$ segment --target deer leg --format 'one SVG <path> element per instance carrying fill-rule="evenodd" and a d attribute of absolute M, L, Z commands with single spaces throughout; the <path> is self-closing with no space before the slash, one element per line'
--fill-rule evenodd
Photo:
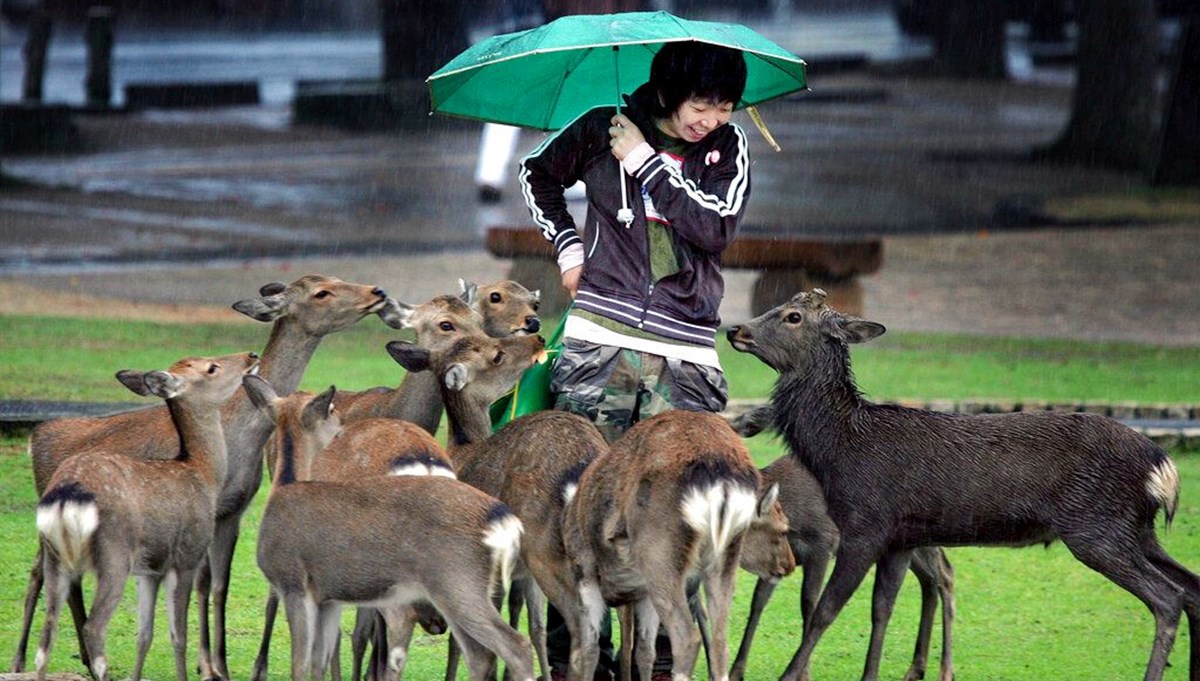
<path fill-rule="evenodd" d="M 168 575 L 167 610 L 170 638 L 174 650 L 177 681 L 188 681 L 187 656 L 187 617 L 191 589 L 194 578 L 194 570 L 174 571 Z"/>
<path fill-rule="evenodd" d="M 656 640 L 660 622 L 660 618 L 651 601 L 646 598 L 630 606 L 623 606 L 630 612 L 631 624 L 628 630 L 622 622 L 622 648 L 627 635 L 631 640 L 639 679 L 651 679 L 656 655 Z M 634 676 L 625 676 L 627 680 Z"/>
<path fill-rule="evenodd" d="M 145 658 L 153 641 L 155 615 L 158 593 L 161 583 L 162 577 L 155 575 L 142 575 L 137 578 L 137 585 L 138 633 L 137 637 L 136 656 L 132 677 L 132 681 L 141 681 Z"/>
<path fill-rule="evenodd" d="M 269 651 L 273 630 L 274 623 L 277 615 L 279 600 L 275 592 L 270 590 L 264 610 L 264 626 L 258 653 L 256 657 L 250 681 L 266 681 L 269 664 Z"/>
<path fill-rule="evenodd" d="M 776 585 L 772 580 L 759 578 L 756 582 L 746 626 L 730 672 L 730 681 L 741 681 L 745 675 L 750 650 L 756 630 L 760 621 L 762 612 L 769 601 Z"/>
<path fill-rule="evenodd" d="M 1200 578 L 1195 574 L 1169 556 L 1155 538 L 1151 537 L 1144 542 L 1144 549 L 1147 556 L 1154 565 L 1184 591 L 1184 610 L 1187 615 L 1189 626 L 1189 678 L 1200 678 Z"/>
<path fill-rule="evenodd" d="M 362 663 L 373 632 L 375 619 L 378 613 L 373 609 L 360 607 L 355 609 L 355 623 L 351 634 L 352 656 L 351 681 L 361 681 Z"/>
<path fill-rule="evenodd" d="M 939 675 L 939 681 L 953 681 L 954 675 L 952 656 L 952 638 L 953 622 L 956 610 L 954 595 L 954 570 L 946 554 L 942 548 L 936 548 L 938 575 L 938 586 L 942 603 L 942 621 L 943 627 L 941 663 Z"/>
<path fill-rule="evenodd" d="M 444 681 L 453 681 L 457 676 L 457 670 L 459 666 L 462 655 L 462 650 L 454 636 L 452 630 L 448 637 L 447 667 Z"/>
<path fill-rule="evenodd" d="M 939 584 L 936 568 L 931 562 L 929 552 L 937 549 L 919 548 L 914 551 L 910 567 L 918 582 L 921 592 L 921 611 L 917 637 L 914 646 L 913 658 L 902 681 L 918 681 L 923 678 L 926 672 L 934 618 L 936 614 Z"/>
<path fill-rule="evenodd" d="M 317 606 L 313 599 L 304 594 L 289 593 L 282 596 L 291 639 L 291 671 L 292 681 L 308 681 L 317 625 Z"/>
<path fill-rule="evenodd" d="M 71 613 L 78 641 L 83 642 L 83 627 L 87 620 L 87 616 L 81 580 L 75 580 L 68 586 L 67 599 L 67 604 Z M 81 642 L 80 646 L 81 660 L 86 666 L 90 666 L 90 657 Z"/>
<path fill-rule="evenodd" d="M 85 644 L 91 656 L 92 674 L 96 681 L 108 681 L 108 667 L 105 650 L 107 628 L 119 605 L 130 569 L 127 562 L 121 563 L 102 556 L 100 560 L 101 565 L 108 565 L 109 569 L 98 572 L 92 610 L 91 614 L 84 626 Z"/>
<path fill-rule="evenodd" d="M 497 655 L 502 659 L 515 681 L 533 681 L 533 664 L 529 641 L 506 623 L 487 598 L 472 598 L 468 596 L 451 600 L 440 599 L 433 604 L 443 613 L 466 657 L 472 680 L 482 670 L 481 680 L 490 677 Z M 483 646 L 486 650 L 482 657 L 471 650 L 472 645 Z"/>
<path fill-rule="evenodd" d="M 389 666 L 389 647 L 386 621 L 381 613 L 376 612 L 373 618 L 370 640 L 371 652 L 367 657 L 368 661 L 367 678 L 373 681 L 383 681 L 387 678 Z"/>
<path fill-rule="evenodd" d="M 1138 539 L 1111 527 L 1112 523 L 1094 523 L 1092 527 L 1102 528 L 1100 534 L 1107 532 L 1109 536 L 1084 536 L 1080 533 L 1061 533 L 1063 542 L 1076 558 L 1142 600 L 1154 616 L 1156 628 L 1155 638 L 1144 677 L 1145 681 L 1159 681 L 1162 677 L 1175 638 L 1184 600 L 1183 589 L 1156 568 L 1140 549 Z"/>
<path fill-rule="evenodd" d="M 315 681 L 324 681 L 325 674 L 334 659 L 338 641 L 340 637 L 340 631 L 339 627 L 342 609 L 341 605 L 334 603 L 322 603 L 317 609 L 316 636 L 313 647 L 312 670 Z"/>
<path fill-rule="evenodd" d="M 843 541 L 839 548 L 833 572 L 808 622 L 805 626 L 801 644 L 786 668 L 780 681 L 797 681 L 807 674 L 809 662 L 813 651 L 821 636 L 834 620 L 850 597 L 861 583 L 874 561 L 871 551 L 860 549 L 856 551 L 849 541 Z"/>
<path fill-rule="evenodd" d="M 383 649 L 386 653 L 386 664 L 381 664 L 378 674 L 379 681 L 391 678 L 402 678 L 407 660 L 410 643 L 417 621 L 418 615 L 411 605 L 406 605 L 379 611 L 386 622 L 386 635 L 383 642 Z"/>
<path fill-rule="evenodd" d="M 729 612 L 732 603 L 737 574 L 740 551 L 731 549 L 724 554 L 724 564 L 719 571 L 706 575 L 705 580 L 706 597 L 701 609 L 707 609 L 712 628 L 708 660 L 709 674 L 710 678 L 720 681 L 727 681 L 729 676 L 728 628 Z M 694 597 L 699 602 L 698 594 Z"/>
<path fill-rule="evenodd" d="M 867 657 L 862 677 L 863 681 L 874 681 L 878 676 L 881 655 L 887 628 L 900 587 L 911 562 L 912 551 L 900 551 L 886 554 L 877 562 L 872 599 L 872 625 Z"/>
<path fill-rule="evenodd" d="M 568 674 L 569 681 L 592 681 L 599 659 L 599 638 L 602 618 L 608 616 L 608 609 L 595 580 L 587 579 L 579 584 L 577 588 L 579 606 L 569 610 L 561 611 L 571 636 L 571 647 Z"/>
<path fill-rule="evenodd" d="M 546 596 L 534 580 L 528 579 L 523 582 L 521 590 L 526 607 L 529 633 L 541 673 L 541 677 L 549 681 L 551 675 L 544 614 L 547 602 Z M 510 599 L 510 613 L 513 607 Z"/>
<path fill-rule="evenodd" d="M 26 656 L 35 610 L 43 587 L 43 549 L 40 540 L 35 559 L 30 571 L 24 603 L 22 625 L 16 649 L 10 667 L 11 673 L 20 673 L 24 671 L 26 660 Z"/>
<path fill-rule="evenodd" d="M 213 608 L 211 663 L 211 675 L 224 681 L 230 679 L 226 655 L 226 614 L 228 591 L 232 567 L 232 560 L 238 539 L 241 514 L 230 517 L 217 519 L 214 536 L 208 552 L 208 560 L 211 576 L 211 593 Z"/>
<path fill-rule="evenodd" d="M 43 584 L 45 591 L 46 612 L 39 646 L 35 659 L 36 681 L 45 681 L 49 658 L 56 637 L 58 621 L 70 579 L 63 571 L 57 560 L 44 552 L 43 567 Z"/>
<path fill-rule="evenodd" d="M 672 660 L 672 676 L 676 679 L 690 679 L 694 668 L 700 645 L 699 634 L 694 626 L 684 586 L 677 576 L 669 582 L 656 579 L 659 583 L 651 587 L 651 600 L 658 613 L 671 644 Z M 644 626 L 638 624 L 639 634 Z M 651 652 L 655 647 L 651 644 Z"/>

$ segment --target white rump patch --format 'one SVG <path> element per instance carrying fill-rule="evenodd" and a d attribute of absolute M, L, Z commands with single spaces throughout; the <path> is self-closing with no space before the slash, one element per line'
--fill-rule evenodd
<path fill-rule="evenodd" d="M 576 495 L 578 490 L 578 484 L 574 482 L 565 485 L 562 490 L 562 498 L 564 505 L 568 505 L 572 502 Z"/>
<path fill-rule="evenodd" d="M 688 491 L 681 503 L 681 510 L 685 523 L 703 537 L 707 537 L 714 558 L 722 555 L 732 539 L 746 530 L 755 517 L 757 509 L 757 498 L 753 489 L 743 487 L 729 481 L 724 481 L 707 488 L 693 488 Z"/>
<path fill-rule="evenodd" d="M 1178 502 L 1179 492 L 1179 476 L 1175 464 L 1170 459 L 1166 459 L 1150 472 L 1146 482 L 1146 492 L 1154 499 L 1167 511 L 1168 518 L 1173 515 Z"/>
<path fill-rule="evenodd" d="M 520 546 L 520 537 L 523 532 L 523 525 L 517 516 L 511 513 L 503 517 L 490 522 L 484 534 L 483 543 L 492 550 L 493 560 L 493 566 L 499 569 L 499 583 L 492 585 L 502 587 L 505 591 L 509 587 L 519 554 Z"/>
<path fill-rule="evenodd" d="M 444 477 L 452 479 L 457 479 L 455 474 L 449 467 L 413 462 L 403 464 L 390 468 L 389 475 L 394 476 L 439 477 Z"/>
<path fill-rule="evenodd" d="M 39 507 L 36 514 L 36 525 L 39 532 L 51 546 L 66 570 L 76 574 L 87 569 L 89 564 L 87 546 L 99 523 L 98 509 L 94 502 L 65 501 Z"/>

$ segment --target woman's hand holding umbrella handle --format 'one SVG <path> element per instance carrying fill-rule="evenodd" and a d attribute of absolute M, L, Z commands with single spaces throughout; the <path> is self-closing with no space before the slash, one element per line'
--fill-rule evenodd
<path fill-rule="evenodd" d="M 611 151 L 618 161 L 624 161 L 637 147 L 647 143 L 639 128 L 628 118 L 622 114 L 615 114 L 611 120 L 612 125 L 609 129 Z"/>

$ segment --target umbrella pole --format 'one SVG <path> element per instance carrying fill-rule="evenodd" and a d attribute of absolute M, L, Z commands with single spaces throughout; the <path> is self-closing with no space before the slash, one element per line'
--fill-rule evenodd
<path fill-rule="evenodd" d="M 624 224 L 627 229 L 631 227 L 634 217 L 633 210 L 629 207 L 628 192 L 628 182 L 620 162 L 617 164 L 622 196 L 622 205 L 617 214 L 618 220 Z M 621 114 L 621 93 L 619 73 L 619 61 L 618 56 L 619 46 L 613 45 L 614 63 L 614 72 L 616 83 L 616 113 Z"/>

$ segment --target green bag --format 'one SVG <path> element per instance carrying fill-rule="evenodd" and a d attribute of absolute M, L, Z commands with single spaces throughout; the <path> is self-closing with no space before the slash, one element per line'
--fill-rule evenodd
<path fill-rule="evenodd" d="M 555 396 L 550 389 L 552 367 L 561 349 L 563 332 L 569 310 L 564 314 L 546 341 L 547 361 L 533 365 L 523 373 L 513 390 L 507 393 L 491 404 L 489 410 L 493 431 L 499 429 L 510 421 L 522 415 L 553 408 L 555 400 Z"/>

